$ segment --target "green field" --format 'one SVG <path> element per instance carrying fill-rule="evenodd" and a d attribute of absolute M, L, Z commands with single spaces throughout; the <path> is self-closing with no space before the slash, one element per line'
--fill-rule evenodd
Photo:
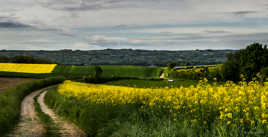
<path fill-rule="evenodd" d="M 135 66 L 115 66 L 103 65 L 99 67 L 101 67 L 103 71 L 103 77 L 118 77 L 137 78 L 159 78 L 161 72 L 161 68 L 157 67 L 153 67 Z M 63 75 L 75 77 L 81 77 L 86 76 L 93 75 L 94 71 L 94 66 L 63 66 L 59 65 L 61 66 L 57 66 L 53 73 L 57 75 Z"/>
<path fill-rule="evenodd" d="M 159 78 L 160 75 L 162 71 L 163 70 L 159 67 L 155 67 L 135 66 L 117 66 L 113 65 L 113 66 L 108 65 L 99 66 L 102 68 L 103 72 L 103 77 L 110 77 L 129 78 L 150 79 L 155 78 Z M 78 66 L 58 65 L 51 74 L 30 74 L 24 73 L 4 72 L 0 72 L 0 76 L 5 77 L 14 77 L 41 78 L 49 77 L 54 76 L 63 76 L 67 77 L 71 79 L 78 79 L 83 77 L 84 76 L 92 76 L 94 73 L 94 66 Z"/>

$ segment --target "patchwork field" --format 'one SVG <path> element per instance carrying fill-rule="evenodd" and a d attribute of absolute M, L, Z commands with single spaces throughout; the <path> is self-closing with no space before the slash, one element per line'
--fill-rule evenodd
<path fill-rule="evenodd" d="M 31 81 L 34 79 L 28 78 L 1 78 L 0 76 L 0 92 L 7 88 L 12 87 L 14 87 L 22 83 Z"/>
<path fill-rule="evenodd" d="M 25 73 L 42 74 L 51 73 L 57 65 L 55 64 L 30 64 L 14 63 L 0 63 L 0 71 L 3 72 L 8 72 Z"/>
<path fill-rule="evenodd" d="M 240 81 L 235 82 L 229 81 L 221 81 L 216 77 L 220 65 L 213 65 L 171 68 L 135 66 L 108 66 L 110 65 L 94 66 L 55 65 L 43 64 L 8 64 L 6 67 L 3 62 L 0 66 L 0 76 L 21 77 L 31 77 L 30 79 L 24 78 L 0 78 L 0 91 L 9 87 L 14 87 L 6 90 L 0 94 L 0 136 L 7 134 L 20 137 L 21 133 L 26 136 L 32 137 L 36 135 L 39 137 L 49 136 L 58 137 L 62 136 L 95 137 L 212 137 L 216 136 L 225 137 L 268 137 L 268 85 L 267 80 L 258 75 L 251 82 L 246 80 L 243 74 Z M 37 76 L 41 76 L 47 79 L 38 80 L 34 80 Z M 159 78 L 161 74 L 167 74 L 164 80 Z M 34 119 L 31 121 L 18 120 L 20 119 Z M 41 130 L 35 129 L 39 126 Z"/>

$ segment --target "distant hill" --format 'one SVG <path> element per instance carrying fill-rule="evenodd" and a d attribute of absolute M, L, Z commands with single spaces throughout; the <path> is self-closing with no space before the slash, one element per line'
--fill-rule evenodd
<path fill-rule="evenodd" d="M 141 50 L 123 49 L 107 49 L 105 50 L 92 50 L 88 51 L 72 50 L 45 51 L 33 51 L 11 50 L 0 50 L 0 56 L 6 56 L 10 57 L 19 56 L 32 56 L 36 58 L 46 59 L 63 64 L 70 65 L 133 65 L 154 66 L 166 66 L 168 62 L 174 62 L 178 65 L 202 65 L 217 64 L 221 63 L 226 60 L 226 56 L 227 54 L 235 52 L 235 50 L 198 50 L 176 51 Z"/>

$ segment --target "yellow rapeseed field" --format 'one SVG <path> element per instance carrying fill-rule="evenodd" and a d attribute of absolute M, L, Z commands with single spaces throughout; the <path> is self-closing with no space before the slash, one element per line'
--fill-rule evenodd
<path fill-rule="evenodd" d="M 37 74 L 50 73 L 53 71 L 56 66 L 56 64 L 26 64 L 10 63 L 0 63 L 0 71 L 5 72 L 9 72 L 26 73 L 33 73 Z"/>
<path fill-rule="evenodd" d="M 208 84 L 206 80 L 203 80 L 196 86 L 173 88 L 146 89 L 118 86 L 87 84 L 78 82 L 66 81 L 58 87 L 58 92 L 67 97 L 72 97 L 89 101 L 93 103 L 111 104 L 115 105 L 130 104 L 138 104 L 142 107 L 154 108 L 157 110 L 168 110 L 171 114 L 175 116 L 183 114 L 190 118 L 190 122 L 195 122 L 200 121 L 205 124 L 213 117 L 218 121 L 223 123 L 226 125 L 232 125 L 234 126 L 244 124 L 254 126 L 258 124 L 266 126 L 268 118 L 268 85 L 264 86 L 255 81 L 249 83 L 245 82 L 240 82 L 239 84 L 235 84 L 232 82 L 226 82 L 224 85 Z"/>

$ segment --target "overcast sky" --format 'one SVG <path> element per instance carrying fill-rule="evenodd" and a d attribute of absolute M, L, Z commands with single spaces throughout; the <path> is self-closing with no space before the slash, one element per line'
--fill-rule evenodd
<path fill-rule="evenodd" d="M 254 42 L 268 43 L 268 0 L 5 0 L 0 0 L 0 49 L 41 50 L 73 49 L 90 50 L 112 48 L 124 48 L 158 50 L 178 50 L 201 49 L 241 49 Z"/>

